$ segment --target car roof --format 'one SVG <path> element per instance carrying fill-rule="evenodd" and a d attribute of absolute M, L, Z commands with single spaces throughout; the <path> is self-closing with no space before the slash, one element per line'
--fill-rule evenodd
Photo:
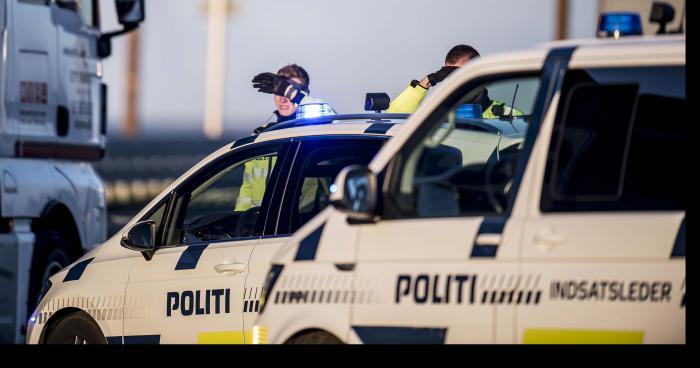
<path fill-rule="evenodd" d="M 338 136 L 342 135 L 391 137 L 397 133 L 409 115 L 405 114 L 376 114 L 369 114 L 337 115 L 306 119 L 297 119 L 276 125 L 259 134 L 241 138 L 231 143 L 230 150 L 248 144 L 288 138 L 298 138 L 308 136 Z"/>

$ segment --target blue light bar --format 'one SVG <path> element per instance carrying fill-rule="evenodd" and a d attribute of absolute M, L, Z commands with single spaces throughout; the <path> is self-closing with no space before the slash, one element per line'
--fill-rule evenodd
<path fill-rule="evenodd" d="M 456 117 L 459 119 L 475 119 L 482 118 L 482 109 L 481 105 L 477 104 L 465 104 L 456 109 Z"/>
<path fill-rule="evenodd" d="M 643 34 L 641 20 L 639 13 L 629 12 L 612 12 L 601 14 L 598 27 L 598 37 L 609 37 L 618 38 L 622 36 L 641 35 Z"/>
<path fill-rule="evenodd" d="M 331 115 L 335 115 L 336 113 L 331 107 L 328 103 L 311 103 L 307 104 L 299 105 L 296 114 L 296 119 L 305 118 L 314 118 L 318 117 Z"/>

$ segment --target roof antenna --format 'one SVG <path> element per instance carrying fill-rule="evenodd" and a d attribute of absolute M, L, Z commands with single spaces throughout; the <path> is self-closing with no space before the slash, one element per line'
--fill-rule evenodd
<path fill-rule="evenodd" d="M 519 84 L 516 84 L 516 85 L 511 105 L 510 106 L 510 111 L 507 117 L 502 117 L 499 119 L 508 121 L 513 128 L 516 132 L 519 132 L 515 127 L 513 123 L 513 112 L 516 98 L 519 86 Z"/>

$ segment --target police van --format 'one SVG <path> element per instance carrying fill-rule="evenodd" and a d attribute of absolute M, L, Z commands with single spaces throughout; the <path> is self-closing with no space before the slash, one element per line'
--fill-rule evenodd
<path fill-rule="evenodd" d="M 21 343 L 25 341 L 26 321 L 38 302 L 38 296 L 49 277 L 104 241 L 107 233 L 107 220 L 104 187 L 92 164 L 103 157 L 107 146 L 106 130 L 107 86 L 103 82 L 102 60 L 111 54 L 111 38 L 137 28 L 144 19 L 144 2 L 135 0 L 116 0 L 114 4 L 122 29 L 114 32 L 103 32 L 100 22 L 100 3 L 96 0 L 0 0 L 0 47 L 2 54 L 0 61 L 0 343 Z"/>
<path fill-rule="evenodd" d="M 302 227 L 273 259 L 264 288 L 261 310 L 251 336 L 254 343 L 680 343 L 686 342 L 685 199 L 685 39 L 684 35 L 638 36 L 640 20 L 628 14 L 610 14 L 600 25 L 600 33 L 611 37 L 550 43 L 528 50 L 478 58 L 454 73 L 408 120 L 403 130 L 380 150 L 369 166 L 347 167 L 332 186 L 331 205 Z M 483 99 L 503 101 L 500 117 L 486 120 L 479 113 Z"/>
<path fill-rule="evenodd" d="M 143 343 L 251 343 L 252 322 L 259 311 L 263 284 L 271 258 L 295 230 L 317 214 L 329 203 L 330 187 L 336 175 L 347 165 L 368 164 L 384 143 L 399 130 L 407 115 L 374 113 L 347 115 L 328 115 L 332 110 L 322 103 L 300 106 L 297 119 L 275 125 L 258 134 L 240 139 L 219 149 L 190 169 L 161 193 L 112 238 L 51 278 L 49 287 L 44 291 L 39 305 L 30 318 L 27 343 L 101 343 L 120 344 Z M 378 111 L 380 106 L 371 100 L 368 107 Z M 387 96 L 383 101 L 384 109 L 389 106 Z"/>

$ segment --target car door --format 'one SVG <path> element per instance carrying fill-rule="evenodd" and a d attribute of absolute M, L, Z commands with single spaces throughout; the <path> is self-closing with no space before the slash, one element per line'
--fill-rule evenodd
<path fill-rule="evenodd" d="M 268 209 L 282 173 L 289 143 L 271 142 L 227 154 L 205 166 L 174 191 L 169 198 L 144 218 L 160 223 L 159 234 L 162 243 L 151 259 L 141 258 L 134 262 L 127 287 L 124 323 L 124 342 L 197 343 L 244 343 L 243 316 L 245 279 L 248 273 L 248 262 L 253 248 L 265 230 Z"/>
<path fill-rule="evenodd" d="M 244 301 L 244 316 L 245 330 L 250 331 L 259 311 L 263 287 L 272 258 L 294 232 L 328 206 L 331 185 L 340 171 L 346 166 L 359 164 L 367 166 L 388 138 L 384 136 L 323 136 L 323 137 L 303 137 L 294 154 L 289 156 L 294 158 L 290 173 L 284 186 L 287 190 L 275 192 L 281 196 L 273 202 L 281 204 L 277 209 L 279 213 L 274 228 L 270 229 L 256 245 L 249 266 L 249 272 L 246 282 L 246 301 Z"/>
<path fill-rule="evenodd" d="M 524 71 L 507 75 L 490 75 L 471 81 L 460 87 L 444 100 L 406 143 L 379 176 L 382 192 L 379 211 L 381 220 L 369 223 L 348 222 L 357 232 L 356 265 L 354 271 L 350 340 L 366 343 L 491 343 L 513 341 L 515 306 L 519 304 L 537 304 L 539 300 L 537 279 L 519 273 L 517 255 L 522 223 L 509 198 L 514 191 L 517 163 L 526 158 L 521 156 L 532 110 L 541 86 L 540 73 Z M 486 105 L 498 102 L 506 113 L 499 119 L 483 119 L 477 111 L 486 111 Z M 517 116 L 508 116 L 508 111 L 519 111 Z M 503 130 L 504 125 L 515 130 Z"/>
<path fill-rule="evenodd" d="M 523 238 L 522 262 L 523 272 L 534 274 L 541 278 L 544 294 L 541 304 L 536 310 L 518 306 L 518 343 L 685 343 L 685 201 L 684 190 L 685 130 L 685 64 L 633 67 L 629 66 L 585 67 L 580 64 L 566 72 L 556 112 L 545 124 L 533 170 L 527 223 Z"/>

